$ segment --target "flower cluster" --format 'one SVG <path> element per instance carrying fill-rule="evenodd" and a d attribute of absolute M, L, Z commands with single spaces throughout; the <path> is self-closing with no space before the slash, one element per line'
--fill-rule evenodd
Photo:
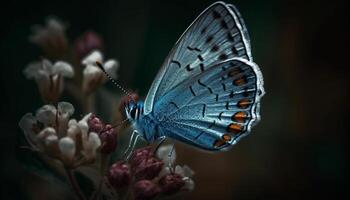
<path fill-rule="evenodd" d="M 186 166 L 175 166 L 176 151 L 170 146 L 162 146 L 156 150 L 149 146 L 134 150 L 129 159 L 112 160 L 116 155 L 126 150 L 118 148 L 118 135 L 125 131 L 126 126 L 125 105 L 131 101 L 137 102 L 140 96 L 133 91 L 124 96 L 116 95 L 101 87 L 109 79 L 100 68 L 102 66 L 107 73 L 114 79 L 117 79 L 117 71 L 119 64 L 117 60 L 113 59 L 104 60 L 103 50 L 104 46 L 102 38 L 93 31 L 88 31 L 76 39 L 74 43 L 70 45 L 65 33 L 66 26 L 56 18 L 48 18 L 44 26 L 39 25 L 33 26 L 33 34 L 29 37 L 30 41 L 43 49 L 44 56 L 40 61 L 30 62 L 23 71 L 25 77 L 36 82 L 42 99 L 45 104 L 34 113 L 27 113 L 19 120 L 19 125 L 23 132 L 29 149 L 34 150 L 43 162 L 56 163 L 61 163 L 65 170 L 61 170 L 68 179 L 76 196 L 80 200 L 88 199 L 80 188 L 84 184 L 78 185 L 73 172 L 79 171 L 95 184 L 95 190 L 90 199 L 103 199 L 116 198 L 109 195 L 117 193 L 118 198 L 123 197 L 128 198 L 131 194 L 133 199 L 151 199 L 162 196 L 167 197 L 194 189 L 194 183 L 192 179 L 193 171 Z M 112 105 L 106 104 L 104 109 L 98 110 L 95 102 L 98 96 L 104 102 L 119 101 Z M 117 127 L 99 117 L 108 118 L 108 114 L 99 111 L 112 110 L 109 119 L 115 122 L 119 122 Z M 60 101 L 62 94 L 68 95 L 65 99 L 73 98 L 74 107 L 71 103 Z M 88 114 L 83 115 L 77 112 L 78 119 L 73 118 L 75 110 Z M 89 168 L 90 174 L 84 174 L 82 168 Z M 100 87 L 102 91 L 95 95 Z M 95 177 L 97 173 L 101 177 Z M 101 66 L 97 66 L 97 61 Z"/>
<path fill-rule="evenodd" d="M 117 146 L 117 136 L 114 128 L 109 124 L 104 124 L 101 119 L 99 119 L 96 115 L 92 114 L 88 119 L 89 130 L 92 132 L 96 132 L 98 134 L 101 141 L 101 145 L 100 152 L 104 154 L 108 154 L 113 153 Z"/>
<path fill-rule="evenodd" d="M 84 34 L 75 41 L 74 45 L 69 45 L 65 33 L 66 27 L 62 22 L 55 18 L 48 18 L 45 26 L 37 25 L 33 27 L 33 33 L 30 37 L 30 41 L 43 48 L 44 52 L 48 57 L 57 60 L 54 64 L 49 60 L 44 58 L 40 61 L 30 62 L 23 72 L 27 79 L 32 79 L 36 81 L 42 98 L 45 103 L 56 103 L 59 99 L 64 89 L 64 78 L 73 78 L 71 89 L 73 88 L 76 90 L 69 90 L 72 96 L 78 96 L 79 92 L 88 96 L 94 92 L 107 81 L 106 75 L 96 66 L 96 62 L 102 63 L 106 72 L 110 74 L 112 78 L 117 78 L 116 74 L 119 64 L 117 60 L 111 59 L 103 62 L 103 55 L 101 51 L 103 48 L 103 41 L 97 34 L 91 31 Z M 80 65 L 84 67 L 82 71 L 82 77 L 77 70 L 81 70 Z M 67 50 L 71 46 L 75 47 L 71 50 Z M 80 90 L 75 89 L 81 87 Z M 72 52 L 71 55 L 67 52 Z"/>
<path fill-rule="evenodd" d="M 88 120 L 92 114 L 88 114 L 78 121 L 75 119 L 69 119 L 74 112 L 74 108 L 70 103 L 64 102 L 59 102 L 56 106 L 48 104 L 43 106 L 37 110 L 35 116 L 31 113 L 25 114 L 20 121 L 19 125 L 22 129 L 31 147 L 35 150 L 45 153 L 53 158 L 61 160 L 66 167 L 75 168 L 83 164 L 91 163 L 95 160 L 97 148 L 102 144 L 97 133 L 89 131 Z"/>
<path fill-rule="evenodd" d="M 172 167 L 175 162 L 176 153 L 171 145 L 161 146 L 155 155 L 152 148 L 153 147 L 149 146 L 135 150 L 130 158 L 129 162 L 119 161 L 112 165 L 109 170 L 107 176 L 109 183 L 117 190 L 126 187 L 130 187 L 133 193 L 134 199 L 152 199 L 158 196 L 164 195 L 167 196 L 176 194 L 183 191 L 191 191 L 194 187 L 194 183 L 191 178 L 193 175 L 193 171 L 187 166 L 182 167 L 178 165 L 173 169 Z"/>
<path fill-rule="evenodd" d="M 105 74 L 96 66 L 96 62 L 104 63 L 102 65 L 107 73 L 111 75 L 115 80 L 116 78 L 116 69 L 117 71 L 119 65 L 117 61 L 112 59 L 105 62 L 103 62 L 103 56 L 101 52 L 96 50 L 96 51 L 91 52 L 88 56 L 83 59 L 82 64 L 86 67 L 83 71 L 83 77 L 84 75 L 83 84 L 83 92 L 87 94 L 91 93 L 93 91 L 98 87 L 105 83 L 108 80 Z"/>

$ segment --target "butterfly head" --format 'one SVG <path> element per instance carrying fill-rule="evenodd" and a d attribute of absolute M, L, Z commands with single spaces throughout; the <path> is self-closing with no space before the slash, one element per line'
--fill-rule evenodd
<path fill-rule="evenodd" d="M 127 118 L 132 120 L 136 120 L 140 118 L 140 115 L 142 115 L 143 107 L 143 103 L 139 101 L 136 104 L 136 102 L 132 100 L 127 103 L 126 102 L 125 110 Z"/>

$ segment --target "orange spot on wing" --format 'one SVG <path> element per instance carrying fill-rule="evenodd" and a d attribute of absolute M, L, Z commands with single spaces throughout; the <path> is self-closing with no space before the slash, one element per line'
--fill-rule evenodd
<path fill-rule="evenodd" d="M 232 116 L 232 120 L 237 122 L 244 123 L 247 118 L 248 117 L 246 112 L 240 111 L 241 112 L 237 112 Z"/>
<path fill-rule="evenodd" d="M 247 80 L 245 76 L 243 76 L 239 78 L 235 80 L 234 79 L 234 83 L 236 86 L 240 86 L 243 85 L 247 83 Z"/>
<path fill-rule="evenodd" d="M 233 124 L 230 124 L 227 128 L 229 132 L 237 134 L 241 132 L 243 129 L 241 125 L 236 124 L 232 123 Z"/>
<path fill-rule="evenodd" d="M 226 142 L 230 141 L 232 137 L 228 134 L 224 134 L 222 137 L 222 139 Z"/>
<path fill-rule="evenodd" d="M 213 146 L 216 148 L 220 147 L 226 144 L 226 141 L 219 139 L 220 140 L 215 140 Z"/>
<path fill-rule="evenodd" d="M 239 68 L 235 68 L 231 70 L 230 70 L 228 74 L 229 77 L 233 77 L 241 73 L 243 71 Z"/>
<path fill-rule="evenodd" d="M 237 104 L 238 107 L 244 109 L 248 107 L 251 103 L 250 100 L 246 99 L 241 99 L 243 100 L 240 100 Z"/>

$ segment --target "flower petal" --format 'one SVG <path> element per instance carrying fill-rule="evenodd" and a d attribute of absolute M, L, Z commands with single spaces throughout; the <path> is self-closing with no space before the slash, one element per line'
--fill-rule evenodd
<path fill-rule="evenodd" d="M 72 67 L 69 63 L 61 61 L 59 61 L 55 63 L 53 67 L 53 72 L 51 73 L 55 74 L 59 74 L 65 77 L 69 77 L 70 78 L 74 76 L 74 71 Z"/>
<path fill-rule="evenodd" d="M 78 127 L 79 127 L 83 135 L 83 137 L 87 137 L 87 134 L 89 129 L 88 124 L 88 120 L 91 115 L 91 113 L 90 113 L 86 115 L 78 122 Z"/>
<path fill-rule="evenodd" d="M 94 51 L 84 58 L 82 62 L 83 65 L 95 65 L 96 63 L 96 61 L 103 63 L 103 56 L 101 52 L 97 50 Z"/>
<path fill-rule="evenodd" d="M 42 123 L 46 125 L 46 126 L 51 125 L 55 123 L 56 113 L 56 108 L 52 105 L 45 105 L 43 106 L 37 110 L 36 115 L 37 120 Z"/>
<path fill-rule="evenodd" d="M 27 65 L 27 66 L 23 71 L 24 74 L 27 79 L 32 79 L 36 78 L 36 77 L 38 73 L 41 68 L 41 63 L 39 62 L 32 62 Z"/>
<path fill-rule="evenodd" d="M 189 167 L 187 165 L 183 165 L 182 169 L 184 173 L 184 176 L 188 177 L 192 177 L 194 175 L 194 171 Z"/>
<path fill-rule="evenodd" d="M 73 157 L 75 153 L 76 147 L 74 141 L 69 137 L 65 137 L 59 140 L 59 148 L 61 152 L 64 157 L 69 159 L 73 158 Z"/>
<path fill-rule="evenodd" d="M 44 129 L 37 135 L 37 139 L 45 141 L 43 140 L 46 140 L 46 138 L 52 135 L 56 135 L 56 133 L 55 129 L 51 127 L 48 127 Z"/>
<path fill-rule="evenodd" d="M 54 74 L 53 73 L 53 65 L 51 61 L 47 59 L 43 59 L 40 63 L 41 63 L 42 69 L 43 70 L 49 74 L 50 75 Z"/>
<path fill-rule="evenodd" d="M 55 144 L 58 142 L 58 138 L 57 135 L 48 135 L 50 136 L 46 137 L 45 141 L 45 145 L 48 146 L 53 145 L 51 144 Z"/>
<path fill-rule="evenodd" d="M 52 32 L 61 32 L 65 31 L 65 25 L 61 21 L 56 18 L 52 17 L 46 19 L 46 25 L 47 29 L 51 31 Z"/>
<path fill-rule="evenodd" d="M 192 191 L 194 189 L 195 185 L 194 181 L 190 178 L 186 177 L 184 177 L 183 179 L 185 182 L 185 186 L 184 184 L 183 189 L 185 189 L 189 191 Z"/>
<path fill-rule="evenodd" d="M 105 70 L 111 77 L 116 78 L 117 78 L 117 76 L 116 72 L 119 67 L 119 64 L 117 60 L 111 59 L 107 61 L 104 64 L 104 68 Z"/>
<path fill-rule="evenodd" d="M 71 103 L 65 102 L 59 102 L 58 105 L 58 110 L 61 115 L 67 115 L 69 117 L 73 114 L 75 110 L 74 109 L 73 105 Z"/>
<path fill-rule="evenodd" d="M 160 159 L 165 163 L 165 166 L 169 166 L 169 162 L 171 162 L 171 165 L 174 165 L 176 158 L 176 152 L 174 147 L 172 154 L 171 152 L 173 147 L 174 146 L 170 144 L 168 145 L 164 145 L 160 147 L 159 148 L 156 153 L 156 156 Z M 169 154 L 171 154 L 171 157 L 169 157 Z"/>
<path fill-rule="evenodd" d="M 93 150 L 96 150 L 101 144 L 101 142 L 97 133 L 92 132 L 90 133 L 89 134 L 89 142 L 92 146 Z"/>
<path fill-rule="evenodd" d="M 33 113 L 28 113 L 24 115 L 19 122 L 19 125 L 22 130 L 23 131 L 26 138 L 30 145 L 34 146 L 34 142 L 36 138 L 36 134 L 33 130 L 33 125 L 36 124 L 37 120 L 36 119 L 32 114 Z"/>

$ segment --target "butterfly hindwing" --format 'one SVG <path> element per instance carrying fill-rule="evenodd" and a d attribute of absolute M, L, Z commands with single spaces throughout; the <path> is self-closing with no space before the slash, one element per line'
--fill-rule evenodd
<path fill-rule="evenodd" d="M 237 57 L 252 60 L 250 46 L 245 26 L 237 10 L 233 7 L 222 2 L 216 2 L 201 13 L 194 22 L 190 25 L 177 42 L 166 59 L 162 67 L 156 77 L 145 100 L 145 114 L 151 113 L 154 103 L 161 99 L 161 97 L 185 80 L 197 75 L 210 68 L 214 63 Z"/>
<path fill-rule="evenodd" d="M 219 150 L 226 149 L 234 144 L 243 136 L 249 133 L 250 129 L 259 119 L 259 115 L 257 107 L 261 96 L 258 91 L 263 91 L 262 78 L 259 67 L 252 62 L 239 58 L 233 58 L 213 65 L 211 68 L 185 81 L 163 96 L 161 100 L 157 102 L 154 107 L 154 113 L 161 125 L 160 130 L 169 137 L 182 141 L 207 150 Z"/>

